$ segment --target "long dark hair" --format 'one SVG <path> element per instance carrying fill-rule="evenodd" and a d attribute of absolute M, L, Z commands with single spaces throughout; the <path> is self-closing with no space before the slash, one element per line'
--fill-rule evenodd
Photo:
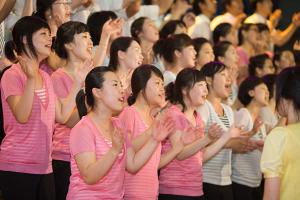
<path fill-rule="evenodd" d="M 37 59 L 37 55 L 36 50 L 33 45 L 32 37 L 34 33 L 43 28 L 47 28 L 50 32 L 50 28 L 46 22 L 42 19 L 38 17 L 32 16 L 26 16 L 17 21 L 12 31 L 12 42 L 10 42 L 10 47 L 12 48 L 6 48 L 5 50 L 5 54 L 10 56 L 11 61 L 12 60 L 16 60 L 15 56 L 14 55 L 14 51 L 18 54 L 24 53 L 28 56 L 32 55 Z M 26 50 L 25 45 L 23 41 L 24 36 L 26 39 L 27 43 L 29 52 Z"/>
<path fill-rule="evenodd" d="M 146 65 L 142 65 L 135 69 L 132 75 L 131 84 L 132 93 L 128 99 L 128 105 L 131 105 L 135 103 L 136 99 L 140 92 L 145 90 L 148 80 L 150 79 L 152 74 L 154 74 L 163 80 L 163 76 L 160 70 L 154 66 L 153 65 L 145 64 Z"/>
<path fill-rule="evenodd" d="M 112 42 L 110 50 L 110 58 L 109 67 L 110 67 L 115 71 L 116 71 L 119 64 L 118 57 L 118 52 L 121 51 L 126 52 L 128 48 L 129 48 L 133 41 L 136 41 L 131 37 L 119 37 Z"/>
<path fill-rule="evenodd" d="M 294 111 L 298 113 L 298 117 L 300 114 L 300 67 L 292 67 L 282 70 L 280 73 L 277 77 L 276 82 L 276 108 L 278 109 L 279 104 L 282 99 L 286 99 L 292 101 L 294 109 Z"/>
<path fill-rule="evenodd" d="M 190 91 L 196 83 L 201 81 L 205 81 L 205 77 L 203 73 L 196 69 L 190 68 L 185 68 L 179 72 L 174 83 L 172 82 L 166 86 L 166 99 L 170 101 L 172 104 L 176 104 L 180 103 L 183 108 L 183 111 L 187 108 L 184 102 L 182 90 L 186 89 Z"/>
<path fill-rule="evenodd" d="M 85 89 L 80 91 L 77 95 L 76 99 L 76 103 L 77 107 L 80 117 L 81 117 L 87 114 L 87 109 L 88 111 L 86 104 L 92 109 L 94 108 L 95 104 L 95 100 L 92 92 L 93 88 L 97 88 L 101 89 L 103 86 L 103 82 L 105 81 L 104 77 L 105 73 L 113 71 L 110 68 L 102 66 L 103 67 L 97 67 L 91 70 L 87 75 L 85 81 Z"/>
<path fill-rule="evenodd" d="M 79 33 L 89 32 L 87 25 L 84 24 L 84 23 L 72 21 L 70 21 L 63 24 L 58 28 L 56 38 L 53 47 L 57 55 L 62 58 L 66 59 L 68 58 L 68 54 L 66 48 L 65 49 L 65 44 L 71 43 L 74 39 L 75 34 L 81 34 Z"/>

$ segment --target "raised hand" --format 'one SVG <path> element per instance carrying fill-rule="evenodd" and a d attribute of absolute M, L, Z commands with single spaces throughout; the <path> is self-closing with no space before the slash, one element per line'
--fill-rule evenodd
<path fill-rule="evenodd" d="M 81 0 L 81 4 L 85 7 L 87 8 L 88 7 L 93 4 L 94 4 L 94 0 Z"/>
<path fill-rule="evenodd" d="M 295 13 L 292 18 L 292 23 L 295 25 L 293 26 L 299 27 L 300 25 L 300 12 L 296 13 Z"/>
<path fill-rule="evenodd" d="M 293 50 L 300 51 L 300 40 L 296 40 L 293 46 Z"/>
<path fill-rule="evenodd" d="M 115 128 L 113 133 L 112 136 L 112 147 L 116 152 L 121 153 L 123 148 L 124 140 L 124 136 L 123 132 L 119 129 Z"/>
<path fill-rule="evenodd" d="M 239 14 L 237 17 L 236 15 L 236 19 L 234 25 L 235 28 L 239 28 L 240 27 L 242 22 L 247 16 L 245 13 L 243 13 Z"/>
<path fill-rule="evenodd" d="M 280 9 L 276 9 L 270 16 L 270 18 L 269 18 L 273 28 L 276 28 L 278 24 L 282 14 L 282 11 Z"/>
<path fill-rule="evenodd" d="M 223 133 L 224 132 L 222 128 L 216 123 L 215 123 L 211 125 L 208 130 L 208 137 L 210 140 L 214 140 L 220 138 Z"/>
<path fill-rule="evenodd" d="M 39 63 L 36 58 L 30 58 L 26 56 L 17 56 L 17 58 L 21 67 L 23 72 L 24 72 L 28 79 L 34 78 L 36 73 L 38 72 L 39 67 Z"/>
<path fill-rule="evenodd" d="M 152 135 L 155 140 L 159 142 L 161 142 L 163 140 L 170 134 L 174 131 L 174 123 L 172 119 L 168 118 L 166 119 L 165 117 L 165 119 L 161 121 L 162 120 L 155 119 L 153 123 L 154 123 L 152 129 Z"/>
<path fill-rule="evenodd" d="M 124 22 L 125 21 L 121 18 L 118 18 L 114 20 L 109 19 L 108 22 L 107 20 L 103 26 L 101 36 L 104 35 L 102 36 L 111 37 L 109 36 L 116 32 L 121 32 Z"/>

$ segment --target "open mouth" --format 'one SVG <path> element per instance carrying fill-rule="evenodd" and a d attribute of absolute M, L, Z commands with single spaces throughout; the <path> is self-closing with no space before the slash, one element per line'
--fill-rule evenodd
<path fill-rule="evenodd" d="M 119 102 L 123 103 L 125 102 L 125 97 L 124 96 L 117 99 L 119 100 L 117 101 L 121 101 Z"/>
<path fill-rule="evenodd" d="M 227 89 L 231 89 L 231 84 L 225 84 L 225 88 Z"/>
<path fill-rule="evenodd" d="M 158 95 L 161 99 L 165 99 L 165 94 L 160 94 Z"/>

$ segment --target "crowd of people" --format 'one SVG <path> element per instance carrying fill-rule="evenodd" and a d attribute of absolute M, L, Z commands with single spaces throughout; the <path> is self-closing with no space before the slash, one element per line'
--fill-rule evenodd
<path fill-rule="evenodd" d="M 254 14 L 247 16 L 244 12 L 243 0 L 223 0 L 219 2 L 224 10 L 223 14 L 216 16 L 217 0 L 4 0 L 0 1 L 1 133 L 0 158 L 0 192 L 5 200 L 85 200 L 246 200 L 298 200 L 300 193 L 297 187 L 300 183 L 300 150 L 300 79 L 300 39 L 295 41 L 292 48 L 277 51 L 277 47 L 283 46 L 289 41 L 300 26 L 300 12 L 294 13 L 290 23 L 285 30 L 276 29 L 282 14 L 282 10 L 274 10 L 272 0 L 256 0 L 250 1 Z"/>

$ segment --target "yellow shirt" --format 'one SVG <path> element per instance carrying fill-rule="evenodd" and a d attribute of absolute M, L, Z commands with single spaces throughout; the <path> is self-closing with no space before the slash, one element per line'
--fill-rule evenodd
<path fill-rule="evenodd" d="M 279 177 L 281 182 L 280 191 L 280 200 L 300 200 L 300 188 L 299 190 L 300 183 L 300 123 L 296 124 L 289 125 L 286 127 L 278 127 L 272 130 L 270 134 L 267 136 L 262 154 L 261 161 L 261 169 L 264 174 L 264 178 L 270 178 Z"/>

